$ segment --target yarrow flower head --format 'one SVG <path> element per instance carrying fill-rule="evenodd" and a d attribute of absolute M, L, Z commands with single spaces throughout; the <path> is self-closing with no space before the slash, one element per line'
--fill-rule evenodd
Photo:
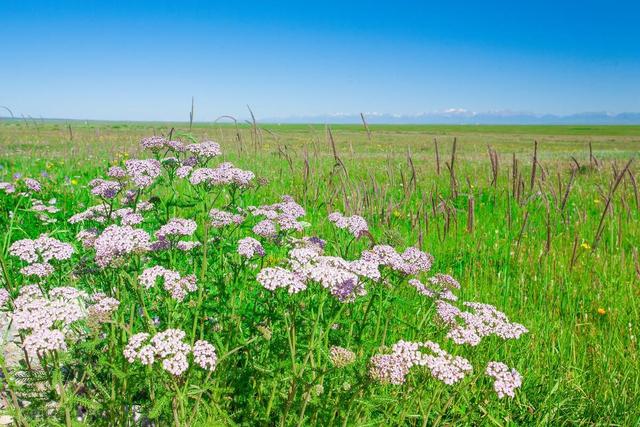
<path fill-rule="evenodd" d="M 32 178 L 25 178 L 23 181 L 25 185 L 30 191 L 35 192 L 40 192 L 42 189 L 40 182 Z"/>
<path fill-rule="evenodd" d="M 88 308 L 88 320 L 96 324 L 104 323 L 110 320 L 111 316 L 118 308 L 120 304 L 118 300 L 103 293 L 99 292 L 94 294 L 90 298 L 91 304 Z"/>
<path fill-rule="evenodd" d="M 239 225 L 244 221 L 244 217 L 241 215 L 214 208 L 209 211 L 209 216 L 212 220 L 211 223 L 214 228 L 221 228 L 233 224 Z"/>
<path fill-rule="evenodd" d="M 350 350 L 343 347 L 337 346 L 332 346 L 329 351 L 329 355 L 331 362 L 334 366 L 338 368 L 342 368 L 347 366 L 355 362 L 356 357 L 355 353 Z"/>
<path fill-rule="evenodd" d="M 193 352 L 193 356 L 194 362 L 202 368 L 213 372 L 216 368 L 217 362 L 217 355 L 214 346 L 208 342 L 203 340 L 199 340 L 194 343 Z"/>
<path fill-rule="evenodd" d="M 96 262 L 100 267 L 104 268 L 112 264 L 127 255 L 137 253 L 142 253 L 148 250 L 150 242 L 150 236 L 143 230 L 139 229 L 135 229 L 128 225 L 120 226 L 113 224 L 106 228 L 94 242 L 94 247 L 96 251 Z"/>
<path fill-rule="evenodd" d="M 114 213 L 116 217 L 120 219 L 121 225 L 137 225 L 143 222 L 144 218 L 140 212 L 134 212 L 132 208 L 127 207 L 125 208 L 117 209 Z"/>
<path fill-rule="evenodd" d="M 277 230 L 273 221 L 266 219 L 259 222 L 253 227 L 252 231 L 257 235 L 261 237 L 268 238 L 274 238 L 277 234 Z"/>
<path fill-rule="evenodd" d="M 333 223 L 338 228 L 343 229 L 347 229 L 355 237 L 359 237 L 368 232 L 368 225 L 366 221 L 363 217 L 357 215 L 349 216 L 348 217 L 339 212 L 332 212 L 328 217 L 329 221 Z"/>
<path fill-rule="evenodd" d="M 190 250 L 200 245 L 200 242 L 192 242 L 180 241 L 181 238 L 187 236 L 192 236 L 195 232 L 197 228 L 197 223 L 190 219 L 176 218 L 172 218 L 168 223 L 162 226 L 159 230 L 155 232 L 155 235 L 158 240 L 152 243 L 150 247 L 151 251 L 157 251 L 175 248 L 185 251 Z"/>
<path fill-rule="evenodd" d="M 0 191 L 2 191 L 6 194 L 10 194 L 15 193 L 16 189 L 14 185 L 10 183 L 6 182 L 0 182 Z"/>
<path fill-rule="evenodd" d="M 189 178 L 188 177 L 193 169 L 193 166 L 187 166 L 183 165 L 183 166 L 178 167 L 175 172 L 176 176 L 183 179 Z"/>
<path fill-rule="evenodd" d="M 122 179 L 126 178 L 127 173 L 126 170 L 119 166 L 112 166 L 107 170 L 107 175 L 111 178 L 118 179 Z"/>
<path fill-rule="evenodd" d="M 377 280 L 381 277 L 377 264 L 364 260 L 347 261 L 339 257 L 319 255 L 321 250 L 316 246 L 311 246 L 304 248 L 295 248 L 290 253 L 290 261 L 291 269 L 302 279 L 306 282 L 311 281 L 318 283 L 328 291 L 341 302 L 353 302 L 357 297 L 366 295 L 363 279 Z"/>
<path fill-rule="evenodd" d="M 2 288 L 0 288 L 0 308 L 3 308 L 7 303 L 10 299 L 10 295 L 8 291 L 6 289 Z"/>
<path fill-rule="evenodd" d="M 102 224 L 107 221 L 108 211 L 105 206 L 101 204 L 89 207 L 85 211 L 75 214 L 69 218 L 68 223 L 75 224 L 80 222 L 89 221 L 94 221 Z"/>
<path fill-rule="evenodd" d="M 169 239 L 175 236 L 191 236 L 195 232 L 197 227 L 197 223 L 193 220 L 189 219 L 177 218 L 172 218 L 155 233 L 155 236 L 159 239 Z"/>
<path fill-rule="evenodd" d="M 264 288 L 273 291 L 279 288 L 286 288 L 290 294 L 294 294 L 306 289 L 306 285 L 300 278 L 290 271 L 280 267 L 268 267 L 261 270 L 258 274 L 256 279 Z"/>
<path fill-rule="evenodd" d="M 28 332 L 23 343 L 25 350 L 32 354 L 42 355 L 49 351 L 66 351 L 65 332 L 72 323 L 85 318 L 86 314 L 82 308 L 82 300 L 86 299 L 86 293 L 70 287 L 63 287 L 53 288 L 47 297 L 33 284 L 22 288 L 19 295 L 13 302 L 14 310 L 11 314 L 12 325 L 19 331 Z"/>
<path fill-rule="evenodd" d="M 144 138 L 140 141 L 140 145 L 141 145 L 143 149 L 147 149 L 153 151 L 158 151 L 165 147 L 165 145 L 167 142 L 166 138 L 159 136 L 152 136 Z"/>
<path fill-rule="evenodd" d="M 250 237 L 246 237 L 238 241 L 238 247 L 237 252 L 242 256 L 248 258 L 252 258 L 257 255 L 261 257 L 265 255 L 264 249 L 260 242 L 255 239 Z"/>
<path fill-rule="evenodd" d="M 435 298 L 441 300 L 457 301 L 458 297 L 452 292 L 452 289 L 459 289 L 460 287 L 459 283 L 449 275 L 437 274 L 428 279 L 431 286 L 427 286 L 415 278 L 408 281 L 409 285 L 413 286 L 421 294 L 431 298 Z"/>
<path fill-rule="evenodd" d="M 161 266 L 154 266 L 144 270 L 139 277 L 140 284 L 147 289 L 154 287 L 157 281 L 157 279 L 162 278 L 164 282 L 164 289 L 170 293 L 172 297 L 178 301 L 183 301 L 187 293 L 195 292 L 197 289 L 196 279 L 195 275 L 190 275 L 183 277 L 177 272 L 172 270 L 167 269 Z"/>
<path fill-rule="evenodd" d="M 371 262 L 376 262 L 381 265 L 391 268 L 391 269 L 406 275 L 415 275 L 420 273 L 430 271 L 433 260 L 433 256 L 414 247 L 407 248 L 401 255 L 392 247 L 388 245 L 375 245 L 372 250 L 364 251 L 361 258 Z"/>
<path fill-rule="evenodd" d="M 101 197 L 105 199 L 111 199 L 115 198 L 122 189 L 122 184 L 116 181 L 109 181 L 101 179 L 95 179 L 89 182 L 89 186 L 92 187 L 91 194 Z"/>
<path fill-rule="evenodd" d="M 100 233 L 97 229 L 93 229 L 81 230 L 76 235 L 76 239 L 81 242 L 82 246 L 86 249 L 93 247 L 96 240 Z"/>
<path fill-rule="evenodd" d="M 27 239 L 18 240 L 11 245 L 9 249 L 10 254 L 18 257 L 25 262 L 32 263 L 40 260 L 45 262 L 53 260 L 66 260 L 70 258 L 73 252 L 73 247 L 68 244 L 43 234 L 35 240 Z"/>
<path fill-rule="evenodd" d="M 369 373 L 372 378 L 380 382 L 398 385 L 404 383 L 411 368 L 415 366 L 422 366 L 428 369 L 433 377 L 448 385 L 452 385 L 464 378 L 466 374 L 472 372 L 472 367 L 467 359 L 457 356 L 453 356 L 441 349 L 438 344 L 430 341 L 424 342 L 409 342 L 401 340 L 392 346 L 392 353 L 373 356 L 370 361 L 370 368 Z M 423 353 L 421 349 L 426 349 L 429 353 Z"/>
<path fill-rule="evenodd" d="M 219 164 L 216 168 L 201 168 L 193 170 L 189 177 L 189 182 L 195 186 L 203 184 L 210 186 L 217 186 L 234 184 L 239 187 L 247 187 L 255 177 L 254 173 L 250 171 L 246 171 L 238 168 L 228 162 Z"/>
<path fill-rule="evenodd" d="M 488 363 L 485 373 L 494 379 L 494 389 L 500 399 L 508 396 L 513 398 L 515 395 L 515 390 L 522 385 L 522 377 L 519 372 L 512 368 L 509 368 L 505 363 L 492 361 Z"/>
<path fill-rule="evenodd" d="M 253 228 L 254 233 L 262 237 L 268 238 L 272 238 L 276 236 L 278 232 L 277 225 L 280 231 L 302 231 L 306 223 L 301 222 L 297 219 L 305 215 L 305 210 L 289 196 L 286 195 L 282 197 L 282 202 L 269 205 L 264 205 L 259 207 L 251 206 L 247 208 L 252 215 L 258 217 L 262 216 L 266 218 L 258 223 Z"/>
<path fill-rule="evenodd" d="M 184 342 L 185 332 L 178 329 L 168 329 L 150 338 L 149 333 L 139 333 L 132 336 L 123 352 L 126 359 L 133 364 L 137 359 L 144 365 L 152 365 L 156 360 L 160 361 L 163 369 L 175 376 L 179 376 L 189 368 L 188 355 L 193 353 L 194 362 L 204 369 L 212 371 L 217 367 L 217 357 L 214 346 L 203 340 L 196 341 L 193 348 Z"/>
<path fill-rule="evenodd" d="M 24 349 L 31 354 L 44 355 L 49 352 L 66 351 L 67 349 L 64 333 L 59 330 L 45 329 L 36 330 L 24 338 L 23 345 Z"/>
<path fill-rule="evenodd" d="M 479 344 L 483 337 L 494 335 L 504 340 L 511 339 L 517 339 L 528 331 L 523 325 L 516 323 L 510 322 L 507 316 L 492 305 L 474 302 L 465 302 L 464 305 L 472 309 L 474 312 L 460 311 L 456 314 L 456 319 L 461 319 L 463 324 L 459 324 L 456 320 L 451 322 L 451 328 L 446 336 L 451 339 L 457 344 L 468 344 L 472 346 Z"/>
<path fill-rule="evenodd" d="M 199 157 L 207 159 L 222 155 L 222 152 L 219 144 L 213 141 L 205 141 L 201 143 L 196 143 L 187 145 L 185 149 Z"/>
<path fill-rule="evenodd" d="M 21 268 L 20 273 L 26 276 L 35 276 L 39 278 L 43 278 L 49 276 L 54 272 L 54 267 L 50 264 L 45 262 L 43 263 L 34 263 L 27 266 Z"/>
<path fill-rule="evenodd" d="M 125 167 L 128 175 L 135 186 L 141 189 L 144 189 L 150 187 L 161 173 L 161 166 L 160 162 L 154 159 L 146 159 L 144 160 L 132 159 L 125 162 Z"/>

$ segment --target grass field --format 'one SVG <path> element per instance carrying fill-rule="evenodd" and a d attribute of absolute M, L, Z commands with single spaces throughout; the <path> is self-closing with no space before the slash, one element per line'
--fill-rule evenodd
<path fill-rule="evenodd" d="M 199 313 L 169 318 L 166 325 L 187 323 L 215 344 L 221 361 L 211 376 L 195 377 L 190 385 L 166 386 L 162 403 L 148 408 L 138 402 L 149 400 L 145 386 L 133 393 L 136 383 L 145 384 L 152 371 L 124 369 L 108 373 L 108 362 L 88 348 L 70 350 L 85 362 L 95 359 L 104 373 L 55 376 L 67 395 L 53 385 L 46 400 L 61 401 L 47 422 L 69 423 L 68 413 L 81 405 L 88 414 L 84 421 L 129 424 L 134 400 L 156 424 L 336 425 L 637 425 L 640 421 L 640 364 L 638 346 L 640 319 L 640 202 L 638 186 L 640 126 L 381 126 L 259 125 L 159 123 L 0 121 L 0 181 L 13 182 L 16 172 L 43 182 L 42 201 L 57 198 L 56 222 L 41 222 L 25 203 L 3 201 L 0 242 L 4 268 L 4 285 L 24 286 L 30 281 L 18 273 L 22 264 L 8 253 L 12 242 L 47 232 L 64 242 L 74 242 L 80 227 L 66 223 L 70 216 L 94 204 L 88 182 L 128 159 L 150 157 L 140 150 L 139 139 L 155 134 L 219 142 L 225 160 L 254 173 L 263 184 L 241 196 L 244 203 L 258 206 L 279 201 L 287 193 L 305 208 L 309 233 L 324 238 L 334 253 L 352 260 L 371 245 L 369 238 L 351 241 L 326 219 L 334 211 L 365 217 L 374 242 L 399 248 L 415 246 L 434 256 L 432 271 L 450 274 L 461 283 L 460 300 L 490 303 L 530 331 L 517 340 L 486 339 L 474 347 L 452 345 L 434 319 L 434 305 L 399 278 L 388 293 L 384 287 L 371 287 L 369 295 L 341 309 L 317 293 L 272 296 L 274 304 L 284 306 L 269 315 L 269 340 L 256 329 L 265 318 L 255 315 L 253 298 L 269 298 L 255 291 L 257 269 L 248 267 L 229 279 L 223 255 L 212 255 L 225 241 L 218 241 L 194 261 L 185 256 L 172 264 L 195 272 L 208 293 L 193 301 Z M 399 340 L 439 342 L 448 351 L 465 357 L 474 365 L 474 373 L 451 387 L 413 369 L 403 385 L 372 383 L 366 376 L 369 357 Z M 483 369 L 490 360 L 502 361 L 519 371 L 524 379 L 514 398 L 498 399 Z M 44 287 L 72 282 L 87 291 L 108 289 L 119 276 L 105 270 L 92 277 L 57 276 Z M 345 372 L 326 371 L 328 343 L 353 348 L 359 360 Z M 121 309 L 104 333 L 116 335 L 120 324 L 139 330 L 146 320 L 123 310 L 126 301 L 136 304 L 135 293 L 121 295 Z M 42 425 L 35 405 L 23 407 L 23 414 L 7 409 L 18 422 Z M 190 205 L 166 205 L 166 215 L 200 218 Z M 282 246 L 264 243 L 269 266 L 287 257 Z M 157 189 L 159 200 L 173 200 L 171 194 L 189 194 L 185 186 Z M 150 232 L 163 223 L 158 218 L 144 223 Z M 219 327 L 205 327 L 204 319 L 220 318 Z M 239 288 L 237 299 L 224 290 L 231 283 Z M 195 419 L 185 415 L 192 407 L 199 408 Z M 308 395 L 320 383 L 324 388 L 315 395 Z M 73 360 L 61 358 L 61 363 L 74 366 Z M 81 396 L 81 387 L 96 393 Z M 342 328 L 330 330 L 335 319 Z M 8 387 L 2 394 L 10 401 Z"/>

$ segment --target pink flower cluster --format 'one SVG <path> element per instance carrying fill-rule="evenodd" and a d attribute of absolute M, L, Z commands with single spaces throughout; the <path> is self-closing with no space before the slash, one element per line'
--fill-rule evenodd
<path fill-rule="evenodd" d="M 199 185 L 204 184 L 210 186 L 216 186 L 233 184 L 239 187 L 248 187 L 251 182 L 255 177 L 253 172 L 240 169 L 228 162 L 219 164 L 216 168 L 201 168 L 193 170 L 189 177 L 189 182 L 193 185 Z"/>
<path fill-rule="evenodd" d="M 95 259 L 98 266 L 104 268 L 115 263 L 127 255 L 137 253 L 142 253 L 148 250 L 150 242 L 150 236 L 143 230 L 139 229 L 135 229 L 128 225 L 120 226 L 113 224 L 106 228 L 94 242 L 94 246 L 96 253 Z"/>
<path fill-rule="evenodd" d="M 277 235 L 277 230 L 276 226 L 273 221 L 269 220 L 268 218 L 257 223 L 251 230 L 258 236 L 265 238 L 275 238 Z"/>
<path fill-rule="evenodd" d="M 8 291 L 6 289 L 2 288 L 0 288 L 0 308 L 3 308 L 7 303 L 10 299 L 10 295 Z"/>
<path fill-rule="evenodd" d="M 47 262 L 54 260 L 60 261 L 69 259 L 74 251 L 72 246 L 44 234 L 34 240 L 28 239 L 23 239 L 16 241 L 10 246 L 9 251 L 11 255 L 15 256 L 28 263 L 32 263 L 40 261 Z"/>
<path fill-rule="evenodd" d="M 162 362 L 162 368 L 173 375 L 178 376 L 185 372 L 189 368 L 188 355 L 193 352 L 194 362 L 204 369 L 212 371 L 217 367 L 217 357 L 214 346 L 203 340 L 196 341 L 193 348 L 184 342 L 185 332 L 178 329 L 168 329 L 150 338 L 149 333 L 139 333 L 131 336 L 128 343 L 123 352 L 126 359 L 133 364 L 137 359 L 144 365 L 151 365 L 157 360 Z"/>
<path fill-rule="evenodd" d="M 92 188 L 91 192 L 93 195 L 101 197 L 105 199 L 114 199 L 122 189 L 122 184 L 116 181 L 110 181 L 97 178 L 89 182 L 89 186 Z"/>
<path fill-rule="evenodd" d="M 401 255 L 392 247 L 388 245 L 375 245 L 372 250 L 362 252 L 362 259 L 367 261 L 374 262 L 406 275 L 415 275 L 420 273 L 430 271 L 433 260 L 433 256 L 414 247 L 408 247 Z"/>
<path fill-rule="evenodd" d="M 335 367 L 339 368 L 343 368 L 355 362 L 356 356 L 354 352 L 346 348 L 338 346 L 332 346 L 329 351 L 329 357 L 331 362 Z"/>
<path fill-rule="evenodd" d="M 42 189 L 40 182 L 32 178 L 24 178 L 23 182 L 27 188 L 29 190 L 33 192 L 40 192 Z"/>
<path fill-rule="evenodd" d="M 108 211 L 105 205 L 96 205 L 88 208 L 85 211 L 75 214 L 69 218 L 68 223 L 75 224 L 80 222 L 89 221 L 94 221 L 102 224 L 107 221 Z"/>
<path fill-rule="evenodd" d="M 34 285 L 29 285 L 22 288 L 19 295 L 14 301 L 14 310 L 11 315 L 12 323 L 17 330 L 31 332 L 24 338 L 23 345 L 25 350 L 32 354 L 42 355 L 50 351 L 65 351 L 66 347 L 64 331 L 73 323 L 85 317 L 80 300 L 86 297 L 86 293 L 69 287 L 61 287 L 52 289 L 48 297 L 44 296 L 38 287 Z"/>
<path fill-rule="evenodd" d="M 101 292 L 93 294 L 90 299 L 93 304 L 88 307 L 88 319 L 98 324 L 107 322 L 111 316 L 119 307 L 120 303 L 117 299 L 108 296 Z"/>
<path fill-rule="evenodd" d="M 174 247 L 184 251 L 190 250 L 200 245 L 200 242 L 181 241 L 180 238 L 187 236 L 192 236 L 195 232 L 197 228 L 197 223 L 190 219 L 176 218 L 172 218 L 155 233 L 156 238 L 158 239 L 151 244 L 150 249 L 154 251 L 166 250 Z"/>
<path fill-rule="evenodd" d="M 55 205 L 56 201 L 55 199 L 51 199 L 46 205 L 41 201 L 33 198 L 32 203 L 32 207 L 31 209 L 35 212 L 44 212 L 54 214 L 60 211 Z"/>
<path fill-rule="evenodd" d="M 125 208 L 117 209 L 114 213 L 115 217 L 119 218 L 121 225 L 137 225 L 143 222 L 144 218 L 139 212 L 135 212 L 132 208 L 127 207 Z"/>
<path fill-rule="evenodd" d="M 13 184 L 6 182 L 0 182 L 0 191 L 2 191 L 6 194 L 11 194 L 15 192 L 16 190 L 15 186 Z"/>
<path fill-rule="evenodd" d="M 286 288 L 290 294 L 294 294 L 306 289 L 306 284 L 295 274 L 281 267 L 268 267 L 261 270 L 255 279 L 267 290 L 274 291 L 279 288 Z"/>
<path fill-rule="evenodd" d="M 472 312 L 462 311 L 453 306 L 446 306 L 442 304 L 438 311 L 439 316 L 452 327 L 446 336 L 451 339 L 457 344 L 468 344 L 472 346 L 478 345 L 484 337 L 495 335 L 504 340 L 511 339 L 517 339 L 528 331 L 523 325 L 516 323 L 510 322 L 507 316 L 492 305 L 474 302 L 465 302 L 464 305 L 472 309 Z M 456 319 L 461 319 L 463 324 L 459 324 Z M 452 314 L 457 310 L 455 316 Z M 444 315 L 439 314 L 441 310 Z"/>
<path fill-rule="evenodd" d="M 95 241 L 100 234 L 100 232 L 96 229 L 88 229 L 79 231 L 76 235 L 76 239 L 81 242 L 82 246 L 87 249 L 94 247 Z"/>
<path fill-rule="evenodd" d="M 143 189 L 150 187 L 161 173 L 161 166 L 160 162 L 154 159 L 146 159 L 144 160 L 133 159 L 125 161 L 125 167 L 128 175 L 131 179 L 132 183 L 138 188 Z"/>
<path fill-rule="evenodd" d="M 165 268 L 161 266 L 155 266 L 146 269 L 139 275 L 139 282 L 144 288 L 149 289 L 155 286 L 158 278 L 162 278 L 164 283 L 164 289 L 169 292 L 174 299 L 178 301 L 183 301 L 187 294 L 197 290 L 196 278 L 195 275 L 190 275 L 181 277 L 180 273 Z"/>
<path fill-rule="evenodd" d="M 413 286 L 421 294 L 430 298 L 434 298 L 441 300 L 457 301 L 458 297 L 451 291 L 454 289 L 460 289 L 460 285 L 453 277 L 439 273 L 428 279 L 428 280 L 432 286 L 427 286 L 415 278 L 408 281 L 409 285 Z"/>
<path fill-rule="evenodd" d="M 291 250 L 289 262 L 290 271 L 280 267 L 263 269 L 259 275 L 259 281 L 266 289 L 273 290 L 282 287 L 288 288 L 290 293 L 295 293 L 305 289 L 310 281 L 318 283 L 326 289 L 341 302 L 352 302 L 359 296 L 367 295 L 362 279 L 379 280 L 380 274 L 377 263 L 362 260 L 348 261 L 338 257 L 322 255 L 318 246 L 312 244 L 307 247 L 302 247 Z"/>
<path fill-rule="evenodd" d="M 406 376 L 413 366 L 422 366 L 428 368 L 432 376 L 446 384 L 451 385 L 459 381 L 472 371 L 472 367 L 468 360 L 459 356 L 454 356 L 441 349 L 438 344 L 430 341 L 424 342 L 408 342 L 402 340 L 392 346 L 392 353 L 373 356 L 370 360 L 369 374 L 374 379 L 382 383 L 388 383 L 398 385 L 403 384 L 406 380 Z M 426 349 L 430 353 L 423 353 L 421 349 Z"/>
<path fill-rule="evenodd" d="M 190 144 L 186 146 L 186 150 L 198 157 L 207 159 L 222 155 L 222 152 L 219 144 L 213 141 L 203 141 L 202 143 L 198 143 Z"/>
<path fill-rule="evenodd" d="M 165 225 L 161 226 L 159 230 L 154 233 L 156 237 L 161 240 L 168 240 L 176 236 L 180 237 L 183 236 L 189 236 L 193 235 L 197 228 L 197 223 L 193 220 L 189 219 L 177 218 L 172 218 Z"/>
<path fill-rule="evenodd" d="M 494 379 L 494 389 L 500 399 L 501 399 L 507 396 L 511 397 L 515 397 L 515 390 L 522 385 L 522 376 L 514 369 L 509 367 L 504 363 L 492 361 L 488 363 L 485 373 Z"/>
<path fill-rule="evenodd" d="M 53 260 L 61 261 L 70 259 L 74 251 L 72 246 L 43 234 L 35 240 L 27 239 L 22 239 L 14 242 L 9 249 L 10 254 L 19 258 L 23 261 L 29 264 L 21 269 L 21 273 L 27 276 L 36 276 L 42 278 L 48 276 L 53 273 L 54 269 L 50 262 Z"/>
<path fill-rule="evenodd" d="M 26 276 L 33 276 L 37 277 L 41 279 L 46 277 L 50 275 L 54 272 L 54 268 L 51 264 L 44 262 L 46 263 L 34 263 L 24 267 L 20 269 L 20 273 Z"/>
<path fill-rule="evenodd" d="M 267 218 L 257 223 L 253 228 L 253 232 L 257 235 L 266 238 L 273 238 L 277 236 L 278 230 L 285 231 L 302 231 L 305 225 L 297 219 L 305 215 L 305 210 L 289 196 L 286 195 L 282 197 L 282 202 L 269 205 L 264 205 L 259 207 L 251 206 L 247 208 L 252 215 L 257 217 L 261 216 Z"/>
<path fill-rule="evenodd" d="M 143 149 L 148 149 L 152 151 L 157 151 L 163 149 L 168 141 L 164 137 L 160 136 L 153 136 L 144 138 L 139 142 Z"/>
<path fill-rule="evenodd" d="M 368 225 L 365 219 L 358 215 L 349 216 L 345 216 L 339 212 L 334 212 L 329 214 L 328 218 L 330 222 L 334 223 L 335 226 L 340 229 L 347 229 L 355 237 L 359 237 L 368 231 Z"/>
<path fill-rule="evenodd" d="M 125 178 L 127 173 L 125 169 L 119 166 L 112 166 L 108 169 L 107 174 L 108 177 L 116 179 L 121 180 Z"/>
<path fill-rule="evenodd" d="M 211 219 L 211 223 L 214 228 L 221 228 L 233 224 L 239 225 L 244 221 L 244 217 L 241 215 L 214 208 L 209 211 L 209 216 Z"/>
<path fill-rule="evenodd" d="M 246 237 L 238 241 L 238 247 L 237 251 L 239 255 L 248 258 L 252 258 L 257 255 L 261 257 L 265 255 L 264 249 L 260 242 L 255 239 L 250 237 Z"/>
<path fill-rule="evenodd" d="M 197 364 L 203 369 L 211 371 L 214 371 L 216 367 L 218 359 L 214 346 L 208 342 L 204 340 L 199 340 L 194 343 L 192 352 L 194 361 Z"/>

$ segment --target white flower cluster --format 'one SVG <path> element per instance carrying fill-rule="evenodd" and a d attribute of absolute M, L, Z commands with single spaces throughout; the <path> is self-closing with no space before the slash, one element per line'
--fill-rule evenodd
<path fill-rule="evenodd" d="M 494 362 L 489 362 L 485 371 L 487 375 L 494 378 L 494 389 L 500 399 L 507 397 L 515 397 L 515 390 L 522 385 L 522 376 L 514 369 L 501 362 Z"/>
<path fill-rule="evenodd" d="M 291 196 L 286 195 L 282 197 L 282 202 L 269 205 L 264 205 L 259 207 L 251 206 L 246 209 L 255 217 L 266 217 L 253 227 L 253 232 L 260 237 L 269 238 L 275 238 L 279 230 L 283 232 L 292 231 L 302 231 L 306 224 L 297 219 L 305 215 L 305 211 Z"/>
<path fill-rule="evenodd" d="M 35 240 L 25 239 L 16 241 L 10 246 L 9 251 L 10 254 L 19 258 L 29 264 L 21 269 L 21 273 L 27 276 L 36 276 L 40 278 L 46 277 L 53 273 L 54 269 L 50 262 L 53 260 L 61 261 L 70 259 L 74 251 L 73 247 L 69 244 L 60 241 L 43 234 Z"/>
<path fill-rule="evenodd" d="M 28 332 L 22 344 L 26 351 L 33 355 L 43 355 L 50 351 L 66 351 L 65 333 L 70 325 L 86 316 L 85 312 L 82 307 L 82 299 L 87 297 L 86 293 L 70 287 L 59 287 L 51 290 L 47 298 L 36 285 L 29 285 L 22 288 L 19 295 L 13 302 L 14 310 L 11 314 L 12 323 L 18 331 Z"/>
<path fill-rule="evenodd" d="M 333 223 L 337 228 L 342 229 L 346 229 L 356 238 L 361 236 L 369 230 L 368 225 L 365 219 L 358 215 L 348 216 L 348 217 L 339 212 L 334 212 L 328 215 L 329 221 Z"/>
<path fill-rule="evenodd" d="M 184 342 L 185 332 L 178 329 L 168 329 L 150 338 L 150 333 L 139 333 L 131 336 L 128 343 L 123 352 L 126 359 L 131 363 L 138 361 L 144 365 L 152 365 L 156 360 L 161 362 L 162 368 L 173 375 L 180 376 L 189 368 L 188 357 L 192 352 L 194 362 L 204 369 L 214 371 L 217 364 L 217 357 L 214 346 L 203 340 L 196 341 L 193 347 Z"/>
<path fill-rule="evenodd" d="M 441 349 L 438 344 L 430 341 L 424 342 L 410 342 L 401 340 L 392 346 L 392 353 L 373 356 L 370 360 L 370 366 L 369 373 L 372 378 L 383 383 L 389 383 L 398 385 L 404 383 L 411 368 L 415 366 L 422 366 L 428 368 L 432 376 L 446 384 L 451 385 L 463 379 L 469 373 L 473 371 L 472 366 L 468 360 L 459 356 L 454 356 Z M 425 354 L 421 349 L 425 349 L 430 352 Z"/>
<path fill-rule="evenodd" d="M 172 297 L 178 301 L 183 301 L 187 294 L 197 290 L 196 278 L 194 274 L 182 277 L 178 272 L 167 269 L 161 266 L 155 266 L 146 269 L 140 274 L 139 279 L 140 284 L 147 289 L 149 289 L 155 285 L 158 278 L 162 278 L 164 283 L 164 289 L 170 293 Z"/>

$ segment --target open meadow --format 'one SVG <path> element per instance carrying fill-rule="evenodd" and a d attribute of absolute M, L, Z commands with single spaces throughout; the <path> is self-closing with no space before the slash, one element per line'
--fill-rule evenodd
<path fill-rule="evenodd" d="M 215 124 L 0 120 L 0 220 L 2 384 L 0 412 L 19 425 L 514 425 L 637 425 L 640 421 L 640 254 L 640 126 L 444 126 L 235 124 L 228 117 Z"/>

